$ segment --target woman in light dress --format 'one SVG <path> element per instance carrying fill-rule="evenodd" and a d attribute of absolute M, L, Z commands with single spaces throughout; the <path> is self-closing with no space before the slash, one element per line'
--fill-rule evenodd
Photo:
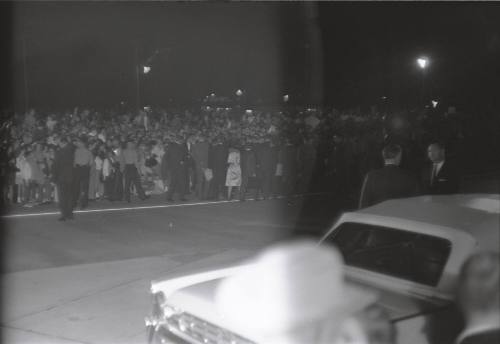
<path fill-rule="evenodd" d="M 242 180 L 240 162 L 240 154 L 239 150 L 230 147 L 228 158 L 228 166 L 226 178 L 226 187 L 228 188 L 227 193 L 227 199 L 230 201 L 233 187 L 237 187 L 239 192 Z"/>

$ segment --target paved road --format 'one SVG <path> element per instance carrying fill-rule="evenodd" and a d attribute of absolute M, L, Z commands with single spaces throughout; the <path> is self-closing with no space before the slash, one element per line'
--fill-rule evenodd
<path fill-rule="evenodd" d="M 53 205 L 29 209 L 13 209 L 8 217 L 4 217 L 4 270 L 2 285 L 4 303 L 2 323 L 3 343 L 144 343 L 143 317 L 149 313 L 148 285 L 150 280 L 194 265 L 233 261 L 249 256 L 259 249 L 273 242 L 291 237 L 298 233 L 317 234 L 326 228 L 339 209 L 329 196 L 322 195 L 303 198 L 295 198 L 291 201 L 279 200 L 199 204 L 165 205 L 159 198 L 133 204 L 122 203 L 118 204 L 103 203 L 93 204 L 89 212 L 77 213 L 75 221 L 59 222 Z"/>

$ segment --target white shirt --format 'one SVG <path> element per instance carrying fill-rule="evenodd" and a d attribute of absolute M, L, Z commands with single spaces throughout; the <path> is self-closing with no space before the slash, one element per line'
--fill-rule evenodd
<path fill-rule="evenodd" d="M 110 160 L 107 158 L 103 160 L 102 172 L 104 177 L 108 177 L 111 173 L 112 168 Z"/>
<path fill-rule="evenodd" d="M 102 170 L 103 162 L 103 160 L 98 156 L 96 156 L 95 161 L 96 169 L 98 170 Z"/>
<path fill-rule="evenodd" d="M 444 160 L 438 163 L 433 164 L 436 165 L 436 170 L 435 175 L 437 175 L 442 167 L 444 163 Z"/>

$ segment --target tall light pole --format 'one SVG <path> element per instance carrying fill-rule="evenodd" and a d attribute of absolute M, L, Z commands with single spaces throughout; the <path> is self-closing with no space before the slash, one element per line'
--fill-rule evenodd
<path fill-rule="evenodd" d="M 23 37 L 22 42 L 22 46 L 23 66 L 24 96 L 25 113 L 27 113 L 29 109 L 29 93 L 27 77 L 27 73 L 26 52 L 26 44 L 25 37 Z"/>
<path fill-rule="evenodd" d="M 417 63 L 420 68 L 422 71 L 422 77 L 421 96 L 421 104 L 424 105 L 425 103 L 425 80 L 426 70 L 429 64 L 429 61 L 427 57 L 421 57 L 417 59 Z"/>
<path fill-rule="evenodd" d="M 139 49 L 137 44 L 135 47 L 135 63 L 136 85 L 136 107 L 139 112 L 141 108 L 141 101 L 140 74 L 148 74 L 152 69 L 151 65 L 155 57 L 161 53 L 165 51 L 169 53 L 171 49 L 167 48 L 158 49 L 143 63 L 140 62 L 139 55 Z"/>
<path fill-rule="evenodd" d="M 139 72 L 140 67 L 138 53 L 138 46 L 136 46 L 135 49 L 135 62 L 136 82 L 136 107 L 137 111 L 140 111 L 140 75 L 139 77 L 140 70 Z"/>

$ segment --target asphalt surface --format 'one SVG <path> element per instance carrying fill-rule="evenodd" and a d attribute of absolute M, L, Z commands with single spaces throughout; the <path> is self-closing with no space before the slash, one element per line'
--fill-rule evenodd
<path fill-rule="evenodd" d="M 75 213 L 75 220 L 59 222 L 56 205 L 44 205 L 31 208 L 14 207 L 3 219 L 4 223 L 3 239 L 4 245 L 4 273 L 45 268 L 169 254 L 196 254 L 202 252 L 215 252 L 229 248 L 254 249 L 274 241 L 303 233 L 318 234 L 327 227 L 338 208 L 327 195 L 318 194 L 306 197 L 295 197 L 289 200 L 279 199 L 262 201 L 230 202 L 208 202 L 200 203 L 195 200 L 182 203 L 166 203 L 158 196 L 144 202 L 112 202 L 104 201 L 94 202 L 84 211 Z"/>
<path fill-rule="evenodd" d="M 302 235 L 319 236 L 334 220 L 340 208 L 332 195 L 317 194 L 307 196 L 261 201 L 200 203 L 195 200 L 182 203 L 165 203 L 163 197 L 155 196 L 143 202 L 139 201 L 111 203 L 106 201 L 92 202 L 89 208 L 75 214 L 75 220 L 61 222 L 55 205 L 42 205 L 31 208 L 13 207 L 3 217 L 3 264 L 2 286 L 4 303 L 1 327 L 4 343 L 143 343 L 145 339 L 143 318 L 150 312 L 149 284 L 152 279 L 202 263 L 235 261 L 242 256 L 250 256 L 260 249 L 274 242 Z"/>

